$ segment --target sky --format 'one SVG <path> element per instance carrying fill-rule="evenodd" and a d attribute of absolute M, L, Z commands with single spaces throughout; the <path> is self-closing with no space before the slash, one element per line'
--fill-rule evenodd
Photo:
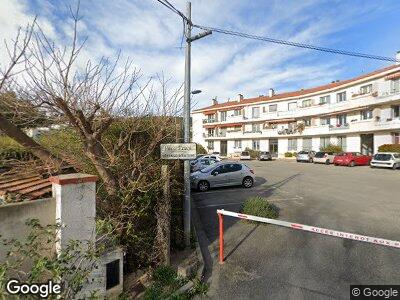
<path fill-rule="evenodd" d="M 192 21 L 196 24 L 327 47 L 391 57 L 400 49 L 400 0 L 354 0 L 350 1 L 322 0 L 252 0 L 192 0 Z M 245 98 L 268 94 L 268 89 L 273 88 L 278 93 L 325 84 L 335 80 L 347 79 L 392 64 L 387 62 L 337 55 L 273 44 L 215 33 L 192 43 L 192 90 L 199 89 L 203 93 L 193 96 L 193 109 L 210 105 L 212 98 L 217 97 L 219 102 L 237 99 L 240 92 Z M 184 79 L 184 63 L 185 51 L 182 42 L 182 20 L 155 0 L 80 0 L 80 38 L 88 37 L 80 61 L 112 57 L 120 50 L 124 56 L 132 59 L 135 67 L 141 70 L 143 80 L 162 74 L 169 79 L 169 89 L 180 87 Z M 76 0 L 0 0 L 0 39 L 10 41 L 16 34 L 18 27 L 27 25 L 36 15 L 40 25 L 48 36 L 58 43 L 67 45 L 72 32 L 68 6 L 76 7 Z M 169 0 L 178 9 L 185 13 L 186 1 Z M 0 63 L 4 63 L 5 49 L 2 43 L 0 49 Z"/>

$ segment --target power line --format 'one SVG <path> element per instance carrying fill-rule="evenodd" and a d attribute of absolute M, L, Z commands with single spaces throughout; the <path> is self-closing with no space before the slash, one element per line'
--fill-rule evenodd
<path fill-rule="evenodd" d="M 343 50 L 329 48 L 316 46 L 308 44 L 294 42 L 278 39 L 267 37 L 260 36 L 244 33 L 228 30 L 218 28 L 199 25 L 193 23 L 193 27 L 205 30 L 211 30 L 211 31 L 229 35 L 237 36 L 250 39 L 273 43 L 308 49 L 324 52 L 339 54 L 349 56 L 365 58 L 384 61 L 396 62 L 400 62 L 397 59 L 389 57 L 381 56 Z"/>
<path fill-rule="evenodd" d="M 190 20 L 180 11 L 173 6 L 168 0 L 156 0 L 160 3 L 179 16 L 184 20 L 190 24 L 192 24 Z"/>
<path fill-rule="evenodd" d="M 268 37 L 239 32 L 235 31 L 212 27 L 205 26 L 192 23 L 184 14 L 177 9 L 167 0 L 156 0 L 160 3 L 172 11 L 179 16 L 185 21 L 194 27 L 205 30 L 208 30 L 228 35 L 237 36 L 249 39 L 257 40 L 266 42 L 284 45 L 301 48 L 324 52 L 337 54 L 356 57 L 364 58 L 376 60 L 393 62 L 398 63 L 400 61 L 394 58 L 363 53 L 337 49 L 322 47 L 309 44 L 294 42 L 280 39 L 276 39 Z"/>

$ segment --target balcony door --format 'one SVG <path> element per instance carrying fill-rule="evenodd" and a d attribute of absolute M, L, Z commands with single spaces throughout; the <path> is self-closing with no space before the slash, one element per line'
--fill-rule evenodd
<path fill-rule="evenodd" d="M 220 144 L 220 155 L 223 156 L 227 156 L 227 141 L 221 141 Z"/>
<path fill-rule="evenodd" d="M 278 156 L 278 139 L 270 139 L 269 142 L 269 151 L 271 155 L 271 156 L 276 157 Z"/>

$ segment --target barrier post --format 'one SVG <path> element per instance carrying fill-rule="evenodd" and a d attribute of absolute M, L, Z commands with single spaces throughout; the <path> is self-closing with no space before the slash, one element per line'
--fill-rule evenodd
<path fill-rule="evenodd" d="M 224 246 L 223 231 L 224 227 L 223 226 L 223 215 L 219 213 L 218 212 L 219 226 L 219 263 L 222 264 L 224 263 Z"/>

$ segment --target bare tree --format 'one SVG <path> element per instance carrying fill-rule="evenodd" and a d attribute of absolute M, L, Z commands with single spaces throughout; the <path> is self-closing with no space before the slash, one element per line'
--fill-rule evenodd
<path fill-rule="evenodd" d="M 14 80 L 20 73 L 25 71 L 24 64 L 29 57 L 28 50 L 33 34 L 34 28 L 36 21 L 34 20 L 31 25 L 28 25 L 24 31 L 20 28 L 14 41 L 12 41 L 11 45 L 4 41 L 4 48 L 6 49 L 9 59 L 0 70 L 0 93 L 3 94 L 10 90 L 14 83 Z M 43 161 L 46 166 L 62 165 L 62 161 L 55 157 L 47 150 L 41 146 L 28 136 L 11 121 L 0 112 L 0 131 L 11 137 L 19 143 L 29 149 L 32 153 Z M 3 99 L 1 104 L 5 105 L 6 103 Z M 18 111 L 17 107 L 13 107 L 16 112 Z"/>

